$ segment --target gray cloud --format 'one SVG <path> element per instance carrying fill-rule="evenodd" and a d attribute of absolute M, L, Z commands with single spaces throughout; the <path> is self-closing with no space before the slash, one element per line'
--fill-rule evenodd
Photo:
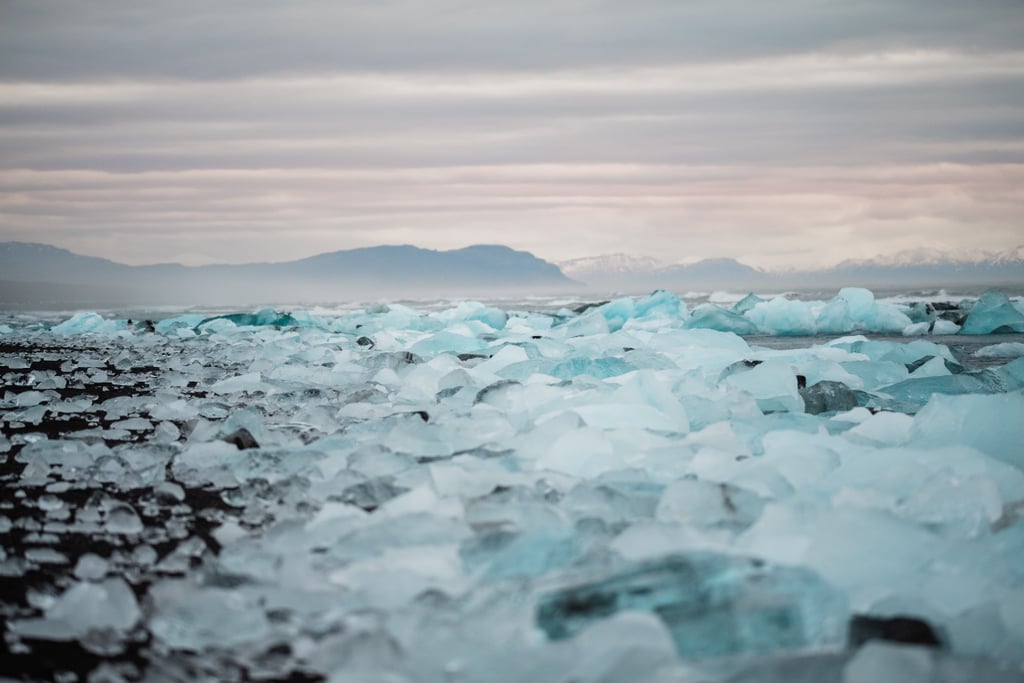
<path fill-rule="evenodd" d="M 766 3 L 732 0 L 619 2 L 610 0 L 522 0 L 518 2 L 468 2 L 461 0 L 304 1 L 290 4 L 267 0 L 186 0 L 140 3 L 127 0 L 85 0 L 71 4 L 57 0 L 7 0 L 0 10 L 0 45 L 5 45 L 0 77 L 10 79 L 44 79 L 137 77 L 234 78 L 250 75 L 365 70 L 507 69 L 572 68 L 589 65 L 651 64 L 741 58 L 838 49 L 857 52 L 913 48 L 995 51 L 1019 48 L 1024 21 L 1018 0 L 979 0 L 969 3 L 939 0 L 828 2 L 806 0 Z"/>
<path fill-rule="evenodd" d="M 9 0 L 0 5 L 0 238 L 40 240 L 136 262 L 276 259 L 381 242 L 410 242 L 438 248 L 499 241 L 555 259 L 615 251 L 652 254 L 670 260 L 729 254 L 765 266 L 807 264 L 936 243 L 955 250 L 975 243 L 997 249 L 1017 246 L 1024 195 L 1024 18 L 1019 1 L 787 2 L 564 1 L 501 3 L 394 0 L 367 2 L 165 2 Z"/>

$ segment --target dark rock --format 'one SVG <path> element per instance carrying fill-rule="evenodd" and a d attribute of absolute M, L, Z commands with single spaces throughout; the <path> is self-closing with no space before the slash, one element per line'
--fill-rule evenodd
<path fill-rule="evenodd" d="M 577 314 L 581 314 L 592 308 L 595 308 L 609 303 L 609 301 L 604 301 L 589 303 L 585 303 L 577 306 L 572 309 L 573 312 Z"/>
<path fill-rule="evenodd" d="M 375 342 L 371 338 L 364 336 L 360 336 L 356 341 L 357 345 L 369 347 L 371 349 L 375 346 Z"/>
<path fill-rule="evenodd" d="M 827 412 L 839 412 L 853 409 L 859 405 L 857 394 L 845 384 L 837 381 L 823 380 L 809 387 L 799 389 L 800 394 L 804 401 L 806 413 L 815 415 Z"/>
<path fill-rule="evenodd" d="M 946 647 L 945 638 L 940 636 L 938 630 L 922 618 L 909 616 L 880 617 L 854 614 L 850 620 L 848 634 L 848 647 L 856 648 L 872 640 L 880 640 L 908 644 L 920 645 L 942 649 Z"/>
<path fill-rule="evenodd" d="M 226 442 L 233 444 L 240 450 L 259 448 L 259 444 L 251 433 L 244 427 L 238 429 L 220 439 Z"/>

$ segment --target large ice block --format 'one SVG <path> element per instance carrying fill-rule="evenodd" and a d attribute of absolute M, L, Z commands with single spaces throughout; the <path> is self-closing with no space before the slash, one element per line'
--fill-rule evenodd
<path fill-rule="evenodd" d="M 757 559 L 705 552 L 671 556 L 641 563 L 604 576 L 569 585 L 539 596 L 536 624 L 551 640 L 570 638 L 596 622 L 624 611 L 653 612 L 666 624 L 680 656 L 697 659 L 742 654 L 758 654 L 835 646 L 845 642 L 848 613 L 844 596 L 807 569 L 770 564 Z"/>
<path fill-rule="evenodd" d="M 1024 470 L 1024 394 L 1019 391 L 1013 393 L 984 395 L 951 395 L 935 394 L 915 417 L 911 433 L 912 442 L 923 446 L 934 445 L 963 444 L 971 446 L 995 458 Z"/>
<path fill-rule="evenodd" d="M 959 334 L 990 334 L 996 332 L 1024 332 L 1024 313 L 1017 309 L 1004 293 L 996 291 L 988 291 L 982 295 L 974 305 L 963 324 Z"/>

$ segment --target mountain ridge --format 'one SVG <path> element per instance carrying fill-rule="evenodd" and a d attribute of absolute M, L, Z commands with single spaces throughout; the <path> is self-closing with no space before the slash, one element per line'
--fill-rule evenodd
<path fill-rule="evenodd" d="M 52 299 L 55 285 L 64 288 L 98 288 L 115 302 L 134 301 L 153 303 L 174 302 L 244 303 L 407 296 L 450 295 L 478 292 L 547 291 L 579 288 L 581 284 L 569 279 L 554 265 L 531 254 L 502 245 L 478 245 L 447 251 L 424 249 L 410 245 L 386 245 L 322 253 L 294 261 L 190 266 L 179 264 L 126 265 L 99 257 L 80 255 L 59 247 L 36 243 L 0 242 L 0 282 L 0 304 L 24 300 L 27 282 L 46 285 Z"/>
<path fill-rule="evenodd" d="M 101 257 L 81 255 L 54 245 L 28 242 L 0 242 L 0 305 L 27 303 L 35 297 L 48 304 L 83 305 L 93 300 L 111 303 L 259 303 L 438 296 L 481 296 L 512 293 L 607 292 L 641 293 L 661 288 L 683 291 L 813 289 L 849 286 L 880 287 L 1016 286 L 1024 289 L 1024 246 L 998 253 L 977 251 L 956 256 L 931 248 L 912 250 L 874 259 L 845 261 L 835 266 L 814 270 L 764 271 L 730 258 L 711 258 L 687 264 L 666 265 L 651 257 L 616 254 L 583 258 L 561 263 L 576 279 L 569 279 L 558 265 L 504 245 L 476 245 L 448 250 L 425 249 L 411 245 L 382 245 L 322 253 L 291 261 L 189 266 L 176 263 L 126 265 Z"/>

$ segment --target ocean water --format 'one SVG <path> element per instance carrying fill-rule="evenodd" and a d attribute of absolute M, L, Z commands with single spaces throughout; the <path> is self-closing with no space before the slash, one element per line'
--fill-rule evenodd
<path fill-rule="evenodd" d="M 182 306 L 128 310 L 12 312 L 0 315 L 0 486 L 0 578 L 5 675 L 31 680 L 629 681 L 916 680 L 1021 681 L 1024 639 L 1024 301 L 1015 293 L 845 291 L 759 294 L 707 292 L 294 304 L 232 308 Z"/>

